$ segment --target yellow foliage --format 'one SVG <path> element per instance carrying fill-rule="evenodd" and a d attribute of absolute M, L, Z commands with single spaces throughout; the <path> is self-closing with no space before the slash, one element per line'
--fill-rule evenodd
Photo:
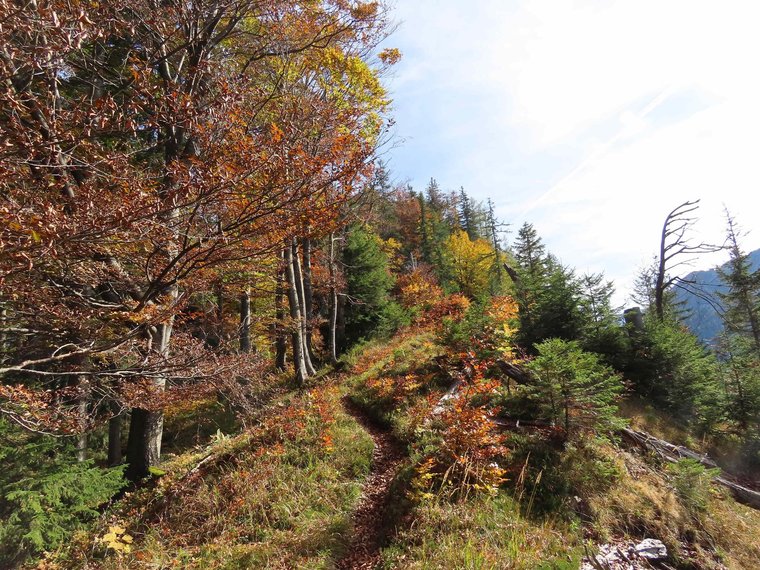
<path fill-rule="evenodd" d="M 449 237 L 447 245 L 452 265 L 452 275 L 461 292 L 467 296 L 473 298 L 487 292 L 489 287 L 491 269 L 494 261 L 494 251 L 491 245 L 483 239 L 471 240 L 465 231 L 460 230 L 455 232 Z"/>
<path fill-rule="evenodd" d="M 108 532 L 99 540 L 105 545 L 107 549 L 117 552 L 127 554 L 131 552 L 131 545 L 133 541 L 133 537 L 126 533 L 126 529 L 118 525 L 108 527 Z"/>
<path fill-rule="evenodd" d="M 509 359 L 513 358 L 513 340 L 514 336 L 517 331 L 515 326 L 517 322 L 518 312 L 518 306 L 515 300 L 509 296 L 502 296 L 492 298 L 486 313 L 492 324 L 492 335 L 497 349 L 501 352 L 503 356 Z"/>
<path fill-rule="evenodd" d="M 424 273 L 419 270 L 416 270 L 399 278 L 398 283 L 400 290 L 400 296 L 402 304 L 407 308 L 416 307 L 420 307 L 426 310 L 429 309 L 443 298 L 443 292 L 431 276 Z"/>

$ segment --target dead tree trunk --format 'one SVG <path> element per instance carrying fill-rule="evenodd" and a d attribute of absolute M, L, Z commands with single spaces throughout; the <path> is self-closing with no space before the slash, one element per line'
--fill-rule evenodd
<path fill-rule="evenodd" d="M 683 458 L 693 459 L 709 469 L 718 467 L 715 461 L 705 454 L 700 454 L 682 446 L 678 446 L 654 437 L 647 433 L 628 428 L 624 428 L 621 432 L 625 439 L 643 449 L 653 451 L 666 461 L 675 462 Z M 760 509 L 760 492 L 756 491 L 738 483 L 728 474 L 723 474 L 714 478 L 715 482 L 729 489 L 737 501 L 753 508 Z"/>
<path fill-rule="evenodd" d="M 660 321 L 664 318 L 666 292 L 672 285 L 704 299 L 704 294 L 694 288 L 694 283 L 677 276 L 669 276 L 670 271 L 679 266 L 690 263 L 695 255 L 706 253 L 711 253 L 721 250 L 724 246 L 717 246 L 701 242 L 695 245 L 690 242 L 688 235 L 689 231 L 696 222 L 696 218 L 692 215 L 698 208 L 699 200 L 684 202 L 675 208 L 667 215 L 662 229 L 658 265 L 654 288 L 655 314 Z"/>

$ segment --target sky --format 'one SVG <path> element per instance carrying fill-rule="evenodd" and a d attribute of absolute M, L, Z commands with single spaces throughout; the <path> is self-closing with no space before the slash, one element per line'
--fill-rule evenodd
<path fill-rule="evenodd" d="M 693 240 L 723 243 L 726 206 L 748 235 L 742 239 L 746 250 L 760 248 L 760 106 L 760 1 L 740 0 L 396 0 L 392 14 L 399 27 L 384 44 L 401 49 L 403 58 L 386 82 L 394 100 L 394 138 L 383 154 L 397 182 L 408 181 L 419 191 L 434 177 L 445 190 L 457 190 L 461 186 L 477 200 L 493 199 L 498 216 L 516 231 L 524 221 L 532 222 L 550 251 L 580 272 L 603 272 L 618 285 L 617 303 L 626 303 L 635 274 L 656 255 L 662 224 L 668 212 L 683 201 L 701 199 Z M 706 269 L 728 258 L 725 253 L 699 259 L 693 269 Z"/>

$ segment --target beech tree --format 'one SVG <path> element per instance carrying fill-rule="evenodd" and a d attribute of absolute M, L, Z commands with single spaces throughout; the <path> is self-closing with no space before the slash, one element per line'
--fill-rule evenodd
<path fill-rule="evenodd" d="M 72 396 L 55 401 L 117 399 L 131 406 L 129 461 L 133 477 L 141 476 L 160 458 L 162 392 L 171 384 L 223 375 L 225 368 L 200 356 L 205 347 L 177 327 L 177 319 L 193 290 L 207 290 L 212 268 L 231 263 L 269 258 L 302 228 L 305 214 L 320 222 L 348 197 L 363 173 L 384 125 L 382 115 L 386 102 L 377 71 L 398 56 L 385 51 L 374 64 L 368 62 L 370 50 L 384 35 L 383 7 L 376 2 L 266 3 L 232 0 L 210 0 L 175 5 L 136 1 L 127 9 L 113 1 L 84 5 L 26 3 L 20 7 L 3 0 L 0 70 L 6 88 L 0 94 L 0 126 L 3 134 L 0 221 L 1 271 L 0 296 L 6 309 L 4 332 L 8 351 L 0 375 L 26 380 L 26 387 L 82 385 Z M 51 412 L 30 418 L 18 412 L 33 393 L 4 384 L 1 395 L 7 416 L 30 429 L 82 429 L 82 421 L 69 421 Z M 125 381 L 140 388 L 124 395 Z"/>
<path fill-rule="evenodd" d="M 458 230 L 451 234 L 446 243 L 451 276 L 458 289 L 465 295 L 471 298 L 475 298 L 488 294 L 493 262 L 494 252 L 490 244 L 482 239 L 471 239 L 466 231 Z"/>

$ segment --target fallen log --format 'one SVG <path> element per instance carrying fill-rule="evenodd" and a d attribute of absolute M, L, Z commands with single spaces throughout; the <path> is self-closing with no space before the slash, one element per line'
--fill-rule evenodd
<path fill-rule="evenodd" d="M 711 468 L 716 468 L 720 466 L 706 454 L 700 454 L 685 447 L 672 444 L 664 440 L 659 439 L 647 433 L 628 428 L 624 428 L 620 431 L 625 438 L 638 444 L 639 446 L 652 448 L 656 451 L 666 452 L 673 457 L 680 458 L 689 458 L 697 461 L 706 467 Z"/>
<path fill-rule="evenodd" d="M 624 428 L 621 433 L 625 439 L 643 449 L 653 451 L 666 461 L 674 463 L 684 458 L 689 458 L 697 461 L 704 466 L 710 468 L 718 467 L 715 461 L 710 458 L 705 454 L 700 454 L 682 446 L 675 445 L 646 433 L 628 428 Z M 713 481 L 729 489 L 737 501 L 750 507 L 760 510 L 760 492 L 739 484 L 728 472 L 714 477 Z"/>
<path fill-rule="evenodd" d="M 532 420 L 514 419 L 501 417 L 492 420 L 494 424 L 504 429 L 517 430 L 530 428 L 533 429 L 543 429 L 555 427 L 553 423 L 551 422 L 539 420 Z"/>
<path fill-rule="evenodd" d="M 530 381 L 530 377 L 528 373 L 521 368 L 509 362 L 502 360 L 498 360 L 496 362 L 503 374 L 514 380 L 519 384 L 528 384 Z"/>

